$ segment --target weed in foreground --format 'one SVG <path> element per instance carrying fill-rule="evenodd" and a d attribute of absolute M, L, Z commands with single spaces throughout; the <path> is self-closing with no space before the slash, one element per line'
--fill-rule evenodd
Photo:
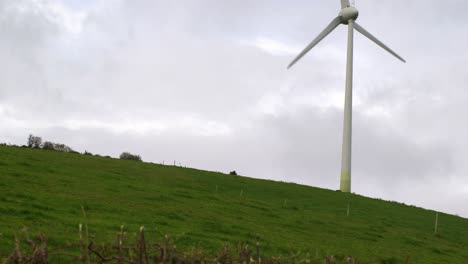
<path fill-rule="evenodd" d="M 212 256 L 205 254 L 201 248 L 192 248 L 192 250 L 185 252 L 178 252 L 176 246 L 167 234 L 159 243 L 151 244 L 145 238 L 145 230 L 143 226 L 140 229 L 138 237 L 136 241 L 128 243 L 125 240 L 126 234 L 122 225 L 117 236 L 117 240 L 112 244 L 105 246 L 97 246 L 89 239 L 89 235 L 86 231 L 87 227 L 85 224 L 85 238 L 83 235 L 83 227 L 80 223 L 78 233 L 78 243 L 70 244 L 59 248 L 49 249 L 47 245 L 47 240 L 45 234 L 40 234 L 36 241 L 27 238 L 28 248 L 22 250 L 20 240 L 16 235 L 12 254 L 1 262 L 5 264 L 38 264 L 61 263 L 89 263 L 140 264 L 150 264 L 169 263 L 173 264 L 198 263 L 234 264 L 238 263 L 247 264 L 270 264 L 293 263 L 330 264 L 363 264 L 352 257 L 347 257 L 341 260 L 332 256 L 321 259 L 304 256 L 295 255 L 287 257 L 273 257 L 261 256 L 259 242 L 256 243 L 253 250 L 245 243 L 241 243 L 233 250 L 229 245 L 225 245 L 216 256 Z"/>

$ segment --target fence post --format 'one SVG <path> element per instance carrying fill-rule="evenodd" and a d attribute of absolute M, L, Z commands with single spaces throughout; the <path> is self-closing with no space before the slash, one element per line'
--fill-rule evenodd
<path fill-rule="evenodd" d="M 436 212 L 435 225 L 434 235 L 435 234 L 437 234 L 438 230 L 438 214 L 439 216 L 438 212 Z"/>

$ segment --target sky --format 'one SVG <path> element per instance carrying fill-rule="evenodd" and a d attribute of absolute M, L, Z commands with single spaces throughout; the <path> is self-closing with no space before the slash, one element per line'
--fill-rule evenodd
<path fill-rule="evenodd" d="M 346 53 L 346 27 L 340 26 L 290 70 L 285 67 L 339 12 L 340 1 L 310 0 L 239 0 L 161 1 L 157 0 L 1 0 L 0 8 L 0 142 L 24 145 L 29 134 L 40 136 L 45 140 L 64 143 L 81 152 L 85 151 L 116 157 L 125 151 L 141 155 L 144 161 L 178 165 L 222 172 L 236 171 L 245 176 L 304 184 L 334 190 L 339 189 Z M 407 60 L 407 64 L 402 63 L 356 31 L 355 39 L 353 114 L 352 191 L 361 195 L 395 201 L 468 217 L 468 124 L 465 117 L 468 113 L 468 33 L 467 1 L 458 0 L 438 1 L 432 0 L 392 1 L 355 0 L 360 15 L 357 22 Z"/>

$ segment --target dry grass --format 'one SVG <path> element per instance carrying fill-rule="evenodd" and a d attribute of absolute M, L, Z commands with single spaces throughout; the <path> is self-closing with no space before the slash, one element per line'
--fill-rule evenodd
<path fill-rule="evenodd" d="M 16 235 L 13 251 L 10 256 L 3 260 L 3 264 L 37 264 L 60 263 L 89 263 L 142 264 L 149 264 L 170 263 L 174 264 L 191 263 L 206 263 L 233 264 L 237 263 L 248 264 L 273 264 L 290 263 L 335 264 L 344 263 L 349 264 L 372 263 L 370 262 L 361 262 L 351 257 L 340 259 L 330 256 L 323 259 L 312 258 L 308 256 L 301 256 L 300 253 L 291 256 L 271 257 L 261 255 L 260 243 L 256 242 L 253 248 L 243 242 L 232 249 L 228 244 L 222 248 L 217 255 L 211 256 L 205 253 L 202 248 L 194 248 L 186 252 L 179 252 L 169 236 L 165 235 L 159 243 L 150 243 L 145 237 L 145 228 L 141 227 L 136 241 L 126 241 L 127 235 L 122 225 L 118 233 L 116 241 L 108 245 L 96 246 L 85 230 L 84 235 L 82 225 L 79 226 L 77 243 L 70 244 L 57 248 L 48 248 L 46 236 L 42 234 L 35 240 L 27 238 L 22 242 Z"/>

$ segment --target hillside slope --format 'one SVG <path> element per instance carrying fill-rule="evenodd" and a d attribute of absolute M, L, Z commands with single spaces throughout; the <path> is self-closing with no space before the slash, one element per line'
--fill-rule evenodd
<path fill-rule="evenodd" d="M 468 220 L 456 216 L 439 214 L 439 236 L 433 234 L 435 212 L 405 205 L 294 184 L 254 179 L 192 169 L 68 153 L 0 146 L 0 257 L 11 253 L 14 233 L 26 228 L 31 236 L 42 232 L 46 233 L 50 245 L 60 245 L 76 239 L 78 223 L 83 222 L 81 204 L 86 208 L 90 231 L 96 241 L 113 241 L 121 224 L 125 225 L 125 229 L 135 233 L 142 224 L 146 227 L 148 237 L 159 237 L 163 234 L 169 234 L 176 240 L 178 247 L 187 248 L 199 245 L 209 252 L 217 250 L 227 242 L 235 244 L 241 241 L 255 242 L 259 236 L 263 254 L 282 255 L 298 252 L 309 253 L 314 256 L 339 255 L 344 256 L 349 255 L 368 260 L 395 259 L 404 260 L 409 256 L 412 263 L 468 263 Z M 346 217 L 348 200 L 351 205 L 350 215 Z"/>

